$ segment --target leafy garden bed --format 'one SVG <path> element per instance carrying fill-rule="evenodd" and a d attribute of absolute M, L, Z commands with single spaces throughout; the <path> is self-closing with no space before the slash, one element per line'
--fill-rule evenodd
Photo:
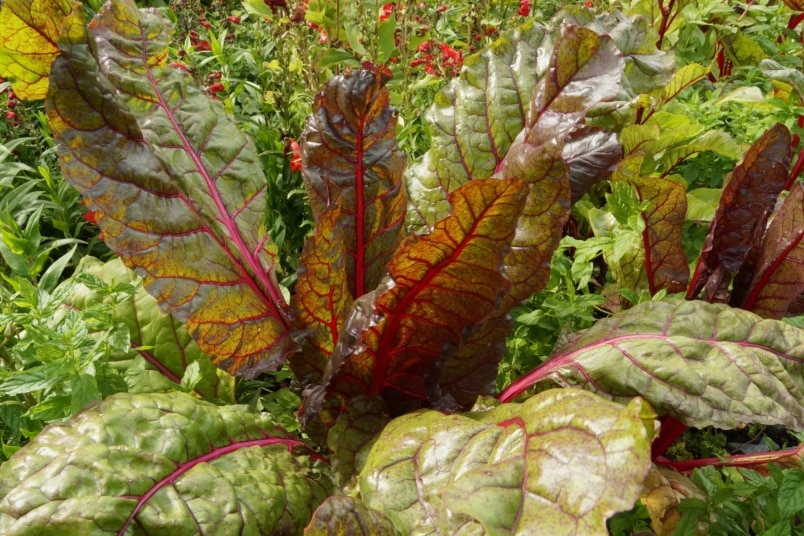
<path fill-rule="evenodd" d="M 0 467 L 0 531 L 4 534 L 283 534 L 633 534 L 798 534 L 804 525 L 801 431 L 804 424 L 804 196 L 800 144 L 802 95 L 800 5 L 636 2 L 611 8 L 503 2 L 469 5 L 247 0 L 242 4 L 181 2 L 160 10 L 118 0 L 105 4 L 6 0 L 0 18 L 0 65 L 7 108 L 0 167 L 2 243 L 0 417 L 4 462 Z"/>

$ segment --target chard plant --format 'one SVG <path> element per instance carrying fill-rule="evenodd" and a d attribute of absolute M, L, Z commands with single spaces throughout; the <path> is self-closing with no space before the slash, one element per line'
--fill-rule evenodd
<path fill-rule="evenodd" d="M 777 319 L 796 307 L 802 292 L 804 188 L 790 176 L 790 137 L 783 125 L 773 128 L 749 150 L 726 187 L 688 294 L 689 300 L 647 301 L 599 321 L 497 396 L 495 383 L 513 308 L 544 287 L 572 203 L 605 178 L 625 184 L 638 195 L 640 249 L 620 258 L 623 282 L 654 294 L 687 290 L 688 271 L 680 240 L 687 199 L 670 179 L 653 177 L 659 152 L 697 153 L 691 138 L 656 141 L 658 127 L 624 128 L 663 118 L 658 107 L 705 72 L 673 74 L 673 56 L 655 49 L 656 37 L 645 19 L 570 10 L 547 26 L 529 22 L 465 61 L 460 76 L 439 93 L 427 116 L 432 128 L 432 149 L 410 167 L 396 145 L 396 113 L 389 103 L 389 69 L 369 64 L 330 79 L 317 95 L 300 144 L 303 173 L 316 227 L 302 253 L 294 292 L 288 301 L 276 280 L 276 250 L 265 228 L 266 180 L 253 144 L 221 106 L 169 61 L 170 26 L 157 10 L 140 10 L 129 0 L 111 0 L 87 24 L 81 5 L 6 0 L 0 22 L 6 29 L 0 63 L 21 98 L 44 98 L 64 177 L 83 195 L 109 247 L 140 277 L 151 302 L 139 295 L 116 311 L 132 336 L 141 365 L 182 387 L 116 393 L 42 432 L 0 467 L 0 531 L 4 534 L 455 534 L 606 534 L 606 519 L 643 501 L 656 531 L 668 530 L 668 513 L 691 483 L 660 459 L 671 423 L 729 428 L 755 423 L 804 428 L 804 331 Z M 304 394 L 299 416 L 304 434 L 290 432 L 275 415 L 231 404 L 232 380 L 209 365 L 248 379 L 288 364 Z M 120 266 L 87 264 L 79 272 L 91 290 L 135 281 Z M 83 311 L 105 296 L 76 292 L 70 306 Z"/>

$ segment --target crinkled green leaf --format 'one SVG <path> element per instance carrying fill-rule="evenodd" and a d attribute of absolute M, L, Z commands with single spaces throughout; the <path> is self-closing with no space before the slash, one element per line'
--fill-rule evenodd
<path fill-rule="evenodd" d="M 74 4 L 67 0 L 6 0 L 3 4 L 0 13 L 0 75 L 11 79 L 13 90 L 20 99 L 32 100 L 45 98 L 48 88 L 48 78 L 52 63 L 60 52 L 57 42 L 64 21 L 73 9 L 82 9 L 81 4 Z"/>
<path fill-rule="evenodd" d="M 406 156 L 397 150 L 396 131 L 397 118 L 395 110 L 389 105 L 389 94 L 385 86 L 391 72 L 381 67 L 349 72 L 332 78 L 317 95 L 301 141 L 301 152 L 304 177 L 316 223 L 327 206 L 337 206 L 345 229 L 342 235 L 346 251 L 344 267 L 350 293 L 356 298 L 375 289 L 385 274 L 385 266 L 403 237 L 406 201 L 405 192 L 401 186 Z M 316 228 L 316 233 L 328 231 Z"/>
<path fill-rule="evenodd" d="M 387 426 L 376 443 L 360 476 L 360 491 L 364 504 L 398 520 L 398 526 L 412 534 L 606 534 L 605 519 L 618 511 L 630 509 L 639 496 L 650 465 L 649 446 L 653 436 L 653 413 L 641 399 L 632 399 L 626 407 L 605 401 L 590 393 L 572 389 L 543 392 L 520 404 L 507 404 L 488 411 L 464 415 L 427 411 L 398 417 Z"/>
<path fill-rule="evenodd" d="M 144 280 L 144 285 L 166 311 L 185 323 L 201 349 L 210 355 L 219 367 L 248 377 L 280 364 L 295 345 L 289 336 L 287 308 L 274 276 L 274 251 L 263 226 L 265 181 L 254 144 L 241 133 L 219 104 L 205 95 L 186 72 L 166 66 L 170 25 L 154 10 L 138 11 L 130 0 L 114 0 L 103 7 L 93 21 L 90 38 L 79 14 L 71 17 L 60 42 L 62 54 L 53 65 L 46 109 L 60 152 L 63 176 L 85 196 L 109 244 Z"/>
<path fill-rule="evenodd" d="M 756 270 L 752 280 L 745 293 L 745 297 L 738 305 L 766 318 L 782 318 L 791 305 L 804 290 L 804 184 L 797 183 L 785 200 L 769 226 L 762 243 Z"/>
<path fill-rule="evenodd" d="M 194 362 L 198 364 L 201 378 L 193 388 L 200 396 L 234 402 L 234 378 L 214 366 L 208 356 L 201 351 L 180 322 L 160 310 L 155 299 L 138 283 L 134 296 L 115 305 L 113 321 L 123 323 L 128 328 L 133 352 L 118 356 L 117 360 L 125 360 L 139 354 L 148 364 L 149 369 L 157 371 L 175 384 L 181 383 L 185 369 Z M 93 257 L 84 257 L 76 270 L 76 274 L 88 274 L 96 277 L 111 289 L 136 283 L 135 275 L 124 266 L 119 258 L 105 263 Z M 76 284 L 70 299 L 70 306 L 83 310 L 99 302 L 112 300 L 112 296 L 103 296 L 81 284 Z"/>
<path fill-rule="evenodd" d="M 454 213 L 438 222 L 430 234 L 410 237 L 396 253 L 388 265 L 389 278 L 378 290 L 358 300 L 346 324 L 322 386 L 308 396 L 308 414 L 320 411 L 324 398 L 347 400 L 357 395 L 384 396 L 395 404 L 391 411 L 399 411 L 409 404 L 449 404 L 449 396 L 440 392 L 438 386 L 440 363 L 464 341 L 468 333 L 494 312 L 508 284 L 501 272 L 502 260 L 509 247 L 528 187 L 520 180 L 479 179 L 465 184 L 450 195 Z M 466 374 L 471 373 L 474 362 L 464 363 Z"/>
<path fill-rule="evenodd" d="M 316 507 L 331 491 L 327 476 L 304 454 L 309 448 L 274 425 L 267 414 L 252 413 L 244 406 L 218 407 L 181 393 L 140 395 L 118 394 L 79 414 L 66 423 L 52 425 L 0 467 L 0 533 L 8 535 L 37 534 L 267 534 L 300 533 Z"/>
<path fill-rule="evenodd" d="M 341 495 L 333 495 L 326 500 L 315 512 L 312 519 L 304 532 L 304 536 L 394 536 L 404 534 L 391 520 L 380 511 L 369 508 L 356 498 Z"/>
<path fill-rule="evenodd" d="M 703 288 L 702 297 L 709 301 L 720 299 L 719 295 L 728 285 L 733 275 L 738 271 L 745 260 L 755 232 L 761 232 L 757 225 L 760 220 L 764 220 L 773 208 L 777 198 L 787 182 L 791 157 L 791 141 L 789 129 L 778 123 L 755 142 L 735 169 L 729 181 L 724 187 L 717 213 L 710 224 L 706 239 L 687 293 L 688 298 L 698 297 Z"/>
<path fill-rule="evenodd" d="M 549 381 L 590 390 L 602 396 L 622 401 L 641 395 L 661 414 L 670 414 L 689 426 L 731 428 L 750 423 L 780 424 L 796 430 L 804 427 L 804 331 L 780 321 L 764 319 L 748 311 L 700 301 L 643 302 L 629 310 L 600 321 L 539 367 L 519 379 L 499 396 L 505 402 L 538 382 Z"/>
<path fill-rule="evenodd" d="M 547 67 L 543 62 L 539 66 L 539 50 L 546 36 L 545 27 L 530 23 L 510 33 L 504 34 L 488 48 L 465 59 L 460 78 L 454 80 L 437 95 L 432 106 L 425 114 L 431 125 L 432 147 L 423 160 L 412 166 L 405 175 L 410 201 L 408 216 L 409 225 L 416 230 L 427 229 L 449 212 L 448 194 L 466 181 L 477 178 L 487 178 L 493 176 L 514 140 L 525 125 L 526 114 L 536 83 Z"/>
<path fill-rule="evenodd" d="M 332 470 L 336 483 L 342 487 L 348 485 L 351 479 L 360 472 L 364 465 L 368 454 L 379 434 L 390 419 L 387 408 L 382 399 L 358 396 L 349 400 L 344 410 L 328 433 L 327 444 L 332 454 L 331 458 Z"/>

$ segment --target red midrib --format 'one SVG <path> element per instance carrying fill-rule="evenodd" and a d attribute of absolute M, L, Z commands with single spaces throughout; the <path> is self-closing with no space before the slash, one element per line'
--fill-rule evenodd
<path fill-rule="evenodd" d="M 788 254 L 798 246 L 804 238 L 804 230 L 800 230 L 797 237 L 791 241 L 791 244 L 786 248 L 781 253 L 764 273 L 760 279 L 751 291 L 749 295 L 744 301 L 741 308 L 748 310 L 753 310 L 757 300 L 759 299 L 761 293 L 769 282 L 770 279 L 786 259 Z"/>
<path fill-rule="evenodd" d="M 145 67 L 148 79 L 158 100 L 159 107 L 163 109 L 172 126 L 181 139 L 185 152 L 189 154 L 199 173 L 206 183 L 210 194 L 215 204 L 222 222 L 227 228 L 237 248 L 243 255 L 252 271 L 260 281 L 271 297 L 267 300 L 263 292 L 230 251 L 227 244 L 218 239 L 217 235 L 211 230 L 203 219 L 199 218 L 205 230 L 222 248 L 240 270 L 242 279 L 262 300 L 275 317 L 281 321 L 285 330 L 289 333 L 289 320 L 280 305 L 284 303 L 284 299 L 281 294 L 271 283 L 269 278 L 254 255 L 249 251 L 232 217 L 227 211 L 217 188 L 180 126 L 158 87 L 146 55 L 147 45 L 145 36 L 141 31 L 142 53 L 142 60 Z M 189 202 L 182 196 L 181 198 L 190 206 Z"/>
<path fill-rule="evenodd" d="M 256 446 L 266 446 L 274 444 L 286 444 L 289 450 L 296 446 L 306 446 L 303 442 L 294 439 L 273 437 L 268 437 L 262 439 L 237 442 L 233 442 L 223 447 L 215 448 L 206 454 L 182 464 L 177 464 L 177 468 L 172 472 L 154 484 L 150 490 L 140 497 L 136 505 L 118 532 L 118 536 L 123 536 L 129 526 L 148 501 L 158 492 L 194 467 L 221 457 L 241 449 Z"/>
<path fill-rule="evenodd" d="M 365 231 L 364 226 L 364 182 L 363 145 L 365 117 L 361 115 L 356 136 L 356 212 L 355 216 L 356 238 L 355 265 L 355 299 L 365 294 L 365 252 L 364 235 Z"/>

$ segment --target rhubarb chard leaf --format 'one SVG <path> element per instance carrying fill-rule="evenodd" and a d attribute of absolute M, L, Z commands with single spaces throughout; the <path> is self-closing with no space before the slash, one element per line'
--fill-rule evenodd
<path fill-rule="evenodd" d="M 804 184 L 796 183 L 770 224 L 763 240 L 752 282 L 749 286 L 741 303 L 733 304 L 756 313 L 767 318 L 781 319 L 793 303 L 804 291 Z"/>
<path fill-rule="evenodd" d="M 294 327 L 305 334 L 304 351 L 291 358 L 290 365 L 297 377 L 307 383 L 321 381 L 323 370 L 338 341 L 338 336 L 353 300 L 376 289 L 385 273 L 385 266 L 403 238 L 406 199 L 402 183 L 405 155 L 397 150 L 396 133 L 397 114 L 389 103 L 389 94 L 385 86 L 391 74 L 379 66 L 334 76 L 317 95 L 301 139 L 302 169 L 315 220 L 315 231 L 305 246 L 299 269 L 296 291 L 291 303 L 294 314 Z"/>
<path fill-rule="evenodd" d="M 617 401 L 625 401 L 634 396 L 644 397 L 660 415 L 669 414 L 688 426 L 699 427 L 714 426 L 727 429 L 750 423 L 785 426 L 792 429 L 804 428 L 804 331 L 780 321 L 762 318 L 748 311 L 700 301 L 643 302 L 629 310 L 602 320 L 578 336 L 570 346 L 562 349 L 542 365 L 515 382 L 500 395 L 500 400 L 507 401 L 540 382 L 547 381 L 565 386 L 580 387 Z"/>
<path fill-rule="evenodd" d="M 138 395 L 118 394 L 82 412 L 69 421 L 48 427 L 0 468 L 0 531 L 4 534 L 222 534 L 269 534 L 300 533 L 317 506 L 332 491 L 327 475 L 310 457 L 311 449 L 273 424 L 267 414 L 252 413 L 244 406 L 218 407 L 183 393 Z"/>
<path fill-rule="evenodd" d="M 358 499 L 342 495 L 334 495 L 329 497 L 315 512 L 311 521 L 305 530 L 304 536 L 401 536 L 405 533 L 398 529 L 392 520 L 379 511 L 369 508 Z"/>
<path fill-rule="evenodd" d="M 147 368 L 141 371 L 132 365 L 125 373 L 129 387 L 129 392 L 137 392 L 141 389 L 151 391 L 158 382 L 153 376 L 157 375 L 172 382 L 165 384 L 168 389 L 174 389 L 180 384 L 187 367 L 194 363 L 198 363 L 200 378 L 193 391 L 203 397 L 232 403 L 235 397 L 233 377 L 214 366 L 209 357 L 199 349 L 180 322 L 160 310 L 155 299 L 145 291 L 140 282 L 133 273 L 125 267 L 119 258 L 105 263 L 93 257 L 83 257 L 72 279 L 80 279 L 71 292 L 70 306 L 83 311 L 101 301 L 114 301 L 113 323 L 122 322 L 129 331 L 132 351 L 118 356 L 114 360 L 119 363 L 132 364 L 132 360 L 139 357 L 146 363 Z M 124 300 L 115 299 L 116 289 L 134 284 L 134 294 Z M 104 287 L 104 294 L 88 286 L 87 278 L 93 278 L 93 287 Z"/>
<path fill-rule="evenodd" d="M 484 412 L 447 415 L 432 410 L 405 415 L 390 422 L 374 445 L 359 479 L 361 497 L 366 506 L 385 513 L 411 534 L 519 534 L 538 528 L 539 533 L 555 535 L 606 534 L 605 520 L 616 512 L 630 509 L 641 494 L 643 482 L 651 467 L 649 449 L 654 433 L 654 413 L 640 398 L 634 398 L 625 406 L 609 402 L 587 392 L 574 389 L 556 389 L 534 396 L 522 404 L 506 404 Z"/>
<path fill-rule="evenodd" d="M 184 323 L 202 351 L 210 355 L 217 366 L 247 378 L 280 365 L 296 346 L 289 334 L 289 313 L 275 278 L 275 251 L 263 226 L 266 182 L 254 144 L 242 134 L 220 104 L 206 96 L 186 72 L 167 66 L 169 23 L 154 10 L 138 10 L 131 0 L 114 0 L 100 9 L 87 31 L 79 11 L 69 17 L 60 40 L 61 54 L 52 67 L 46 108 L 58 147 L 62 171 L 66 179 L 84 195 L 110 247 L 137 273 L 165 311 Z"/>
<path fill-rule="evenodd" d="M 52 63 L 60 52 L 57 42 L 64 21 L 75 6 L 68 0 L 6 0 L 0 12 L 0 76 L 11 79 L 13 90 L 19 98 L 26 100 L 44 99 L 48 89 L 48 79 Z M 82 9 L 79 2 L 77 9 Z"/>
<path fill-rule="evenodd" d="M 730 180 L 725 185 L 715 217 L 710 224 L 706 239 L 687 293 L 688 298 L 700 297 L 709 301 L 723 301 L 723 293 L 746 259 L 754 235 L 763 231 L 758 222 L 764 222 L 774 207 L 777 199 L 787 183 L 791 158 L 791 139 L 789 129 L 778 123 L 755 142 L 735 169 Z"/>
<path fill-rule="evenodd" d="M 500 270 L 522 208 L 527 187 L 523 181 L 487 179 L 469 182 L 451 194 L 453 214 L 439 221 L 429 235 L 410 237 L 395 254 L 387 266 L 389 276 L 378 290 L 360 299 L 345 326 L 322 386 L 309 394 L 308 411 L 315 412 L 321 409 L 324 398 L 346 401 L 357 395 L 384 396 L 398 404 L 391 411 L 399 411 L 406 404 L 438 403 L 438 364 L 444 354 L 455 351 L 472 329 L 494 312 L 501 296 L 509 287 Z"/>

